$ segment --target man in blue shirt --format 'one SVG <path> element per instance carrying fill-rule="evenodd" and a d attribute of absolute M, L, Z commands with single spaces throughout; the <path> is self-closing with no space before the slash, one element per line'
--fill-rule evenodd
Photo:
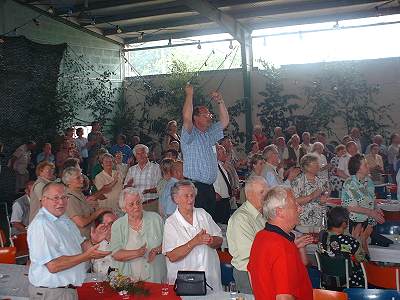
<path fill-rule="evenodd" d="M 121 134 L 117 136 L 116 144 L 111 147 L 110 152 L 114 157 L 117 152 L 121 152 L 123 155 L 123 163 L 127 164 L 129 159 L 131 158 L 133 154 L 132 150 L 126 143 L 126 136 L 122 134 Z"/>
<path fill-rule="evenodd" d="M 211 96 L 218 106 L 220 121 L 216 123 L 212 123 L 213 116 L 206 106 L 200 106 L 193 108 L 193 88 L 189 83 L 185 88 L 185 102 L 183 108 L 183 125 L 181 139 L 181 145 L 184 163 L 184 177 L 191 179 L 195 185 L 198 191 L 195 201 L 195 207 L 204 208 L 214 219 L 215 215 L 216 197 L 213 185 L 217 177 L 218 167 L 215 145 L 219 140 L 223 138 L 223 130 L 229 125 L 229 115 L 221 95 L 217 92 L 213 92 Z"/>
<path fill-rule="evenodd" d="M 85 279 L 86 275 L 86 262 L 95 259 L 103 258 L 111 253 L 110 251 L 102 251 L 98 250 L 100 242 L 105 239 L 107 233 L 107 229 L 105 225 L 91 232 L 91 240 L 85 240 L 81 235 L 77 227 L 65 214 L 68 202 L 68 198 L 64 185 L 59 183 L 51 182 L 44 187 L 41 201 L 42 207 L 29 226 L 28 231 L 28 242 L 30 253 L 31 265 L 29 269 L 29 280 L 30 284 L 29 289 L 30 299 L 78 299 L 76 287 L 81 286 Z"/>

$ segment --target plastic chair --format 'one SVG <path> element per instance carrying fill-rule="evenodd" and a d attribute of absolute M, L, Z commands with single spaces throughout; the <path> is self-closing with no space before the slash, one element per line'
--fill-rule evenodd
<path fill-rule="evenodd" d="M 400 274 L 399 268 L 392 267 L 386 266 L 380 266 L 370 262 L 365 264 L 365 267 L 368 278 L 368 283 L 369 283 L 377 287 L 388 289 L 395 289 L 400 292 L 400 279 L 399 272 Z"/>
<path fill-rule="evenodd" d="M 11 238 L 12 246 L 16 247 L 17 251 L 17 258 L 20 258 L 25 257 L 29 255 L 29 250 L 27 240 L 27 233 L 22 233 L 20 234 L 15 236 Z"/>
<path fill-rule="evenodd" d="M 16 264 L 16 248 L 14 247 L 3 247 L 1 248 L 0 249 L 0 263 L 7 264 Z"/>
<path fill-rule="evenodd" d="M 348 300 L 348 296 L 346 293 L 335 291 L 326 290 L 318 289 L 313 289 L 313 300 Z"/>
<path fill-rule="evenodd" d="M 314 289 L 319 289 L 321 285 L 321 274 L 319 270 L 315 267 L 307 267 L 308 274 L 311 282 Z"/>
<path fill-rule="evenodd" d="M 344 288 L 350 288 L 350 275 L 352 271 L 352 267 L 349 261 L 343 257 L 330 257 L 327 255 L 322 255 L 316 250 L 315 255 L 317 261 L 318 269 L 321 273 L 321 287 L 325 287 L 331 289 L 336 289 L 340 290 Z M 335 279 L 334 285 L 324 286 L 324 285 L 328 284 L 323 280 L 323 276 L 324 277 Z M 364 266 L 361 262 L 364 278 L 364 286 L 367 290 L 367 277 Z"/>
<path fill-rule="evenodd" d="M 6 244 L 6 237 L 4 231 L 0 229 L 0 247 L 4 247 Z"/>
<path fill-rule="evenodd" d="M 221 269 L 221 281 L 223 286 L 229 286 L 230 282 L 234 282 L 235 281 L 233 277 L 233 266 L 230 264 L 221 263 L 220 265 Z"/>
<path fill-rule="evenodd" d="M 348 297 L 349 300 L 364 300 L 368 299 L 381 300 L 399 300 L 400 298 L 400 292 L 392 290 L 372 289 L 367 289 L 351 288 L 349 289 L 345 289 L 344 292 L 347 293 Z"/>

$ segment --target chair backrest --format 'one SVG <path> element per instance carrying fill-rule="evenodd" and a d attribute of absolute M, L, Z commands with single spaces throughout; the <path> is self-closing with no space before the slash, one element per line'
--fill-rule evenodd
<path fill-rule="evenodd" d="M 219 257 L 220 262 L 222 263 L 229 264 L 231 263 L 232 257 L 228 251 L 223 251 L 217 250 L 217 253 Z"/>
<path fill-rule="evenodd" d="M 230 282 L 234 282 L 235 281 L 233 275 L 233 266 L 230 264 L 220 263 L 221 271 L 221 281 L 223 286 L 229 286 Z"/>
<path fill-rule="evenodd" d="M 0 263 L 7 264 L 15 264 L 16 262 L 16 248 L 14 247 L 4 247 L 0 248 Z"/>
<path fill-rule="evenodd" d="M 349 300 L 363 300 L 367 299 L 384 300 L 391 300 L 395 299 L 396 300 L 400 299 L 400 292 L 394 290 L 372 289 L 367 289 L 352 288 L 348 289 L 345 289 L 344 292 L 348 294 Z"/>
<path fill-rule="evenodd" d="M 0 229 L 0 247 L 4 247 L 6 244 L 6 237 L 4 231 Z"/>
<path fill-rule="evenodd" d="M 349 288 L 349 279 L 351 272 L 351 265 L 348 260 L 344 257 L 339 256 L 337 257 L 330 257 L 327 255 L 321 255 L 317 250 L 315 253 L 319 271 L 324 275 L 327 276 L 335 277 L 339 279 L 345 279 L 346 287 Z"/>
<path fill-rule="evenodd" d="M 373 285 L 379 287 L 387 289 L 396 289 L 398 292 L 400 289 L 399 268 L 392 267 L 386 266 L 379 266 L 374 263 L 370 262 L 365 264 L 366 272 L 368 276 L 368 282 Z"/>
<path fill-rule="evenodd" d="M 348 300 L 348 296 L 346 293 L 334 291 L 319 289 L 313 289 L 313 300 Z"/>

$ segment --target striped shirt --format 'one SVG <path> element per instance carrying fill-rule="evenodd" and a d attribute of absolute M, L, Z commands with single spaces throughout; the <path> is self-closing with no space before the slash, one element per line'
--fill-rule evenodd
<path fill-rule="evenodd" d="M 129 168 L 124 184 L 126 186 L 129 180 L 133 178 L 133 187 L 137 188 L 141 191 L 152 188 L 155 188 L 161 178 L 161 173 L 159 165 L 155 163 L 148 161 L 144 168 L 142 170 L 139 166 L 139 163 Z M 143 195 L 144 201 L 154 199 L 158 197 L 156 193 L 148 193 Z"/>
<path fill-rule="evenodd" d="M 182 128 L 181 145 L 184 163 L 183 168 L 184 176 L 192 180 L 201 182 L 207 184 L 212 184 L 216 181 L 218 170 L 217 157 L 215 145 L 218 141 L 223 138 L 223 129 L 221 123 L 218 122 L 211 125 L 209 129 L 205 132 L 203 132 L 193 126 L 191 133 L 188 132 L 185 127 Z"/>

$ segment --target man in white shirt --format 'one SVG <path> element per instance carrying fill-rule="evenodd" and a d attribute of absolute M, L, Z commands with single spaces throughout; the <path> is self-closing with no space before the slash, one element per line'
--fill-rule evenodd
<path fill-rule="evenodd" d="M 35 181 L 28 181 L 25 188 L 25 193 L 21 198 L 16 199 L 12 207 L 11 221 L 11 234 L 15 235 L 26 232 L 28 224 L 29 226 L 30 203 L 30 196 L 34 182 Z"/>
<path fill-rule="evenodd" d="M 143 206 L 144 210 L 158 212 L 158 196 L 156 187 L 158 183 L 161 178 L 161 171 L 159 165 L 155 163 L 149 161 L 148 157 L 149 149 L 146 145 L 138 144 L 133 148 L 133 153 L 138 163 L 130 168 L 129 168 L 124 184 L 124 188 L 129 187 L 134 187 L 139 189 L 143 194 Z"/>
<path fill-rule="evenodd" d="M 346 179 L 350 176 L 348 168 L 348 164 L 351 157 L 358 153 L 359 153 L 357 144 L 353 141 L 349 141 L 346 145 L 346 149 L 347 153 L 343 156 L 339 158 L 339 161 L 337 171 L 337 175 L 345 180 Z"/>
<path fill-rule="evenodd" d="M 96 230 L 92 230 L 90 240 L 85 240 L 81 235 L 76 225 L 65 215 L 68 199 L 65 186 L 59 183 L 51 182 L 44 187 L 41 201 L 42 207 L 33 220 L 28 229 L 28 244 L 30 252 L 31 265 L 30 265 L 28 278 L 30 283 L 29 290 L 29 299 L 70 300 L 78 299 L 76 287 L 81 286 L 85 279 L 86 275 L 86 262 L 92 259 L 98 259 L 106 256 L 112 253 L 98 250 L 99 244 L 106 236 L 105 231 Z"/>
<path fill-rule="evenodd" d="M 217 178 L 213 185 L 216 195 L 216 210 L 215 219 L 216 223 L 227 224 L 230 214 L 231 207 L 230 206 L 230 199 L 232 196 L 232 185 L 229 179 L 228 172 L 225 170 L 224 165 L 228 157 L 225 148 L 221 145 L 217 144 L 216 147 L 217 154 L 218 166 Z"/>
<path fill-rule="evenodd" d="M 31 161 L 31 152 L 34 151 L 36 147 L 36 142 L 31 141 L 18 147 L 12 155 L 8 163 L 8 167 L 15 171 L 16 181 L 15 190 L 17 194 L 21 189 L 25 188 L 25 184 L 29 179 L 29 172 L 28 167 Z"/>
<path fill-rule="evenodd" d="M 77 136 L 78 136 L 75 140 L 75 144 L 77 149 L 79 153 L 82 158 L 82 168 L 86 174 L 87 171 L 88 163 L 88 139 L 84 137 L 83 136 L 84 133 L 83 128 L 77 128 L 76 131 Z"/>

